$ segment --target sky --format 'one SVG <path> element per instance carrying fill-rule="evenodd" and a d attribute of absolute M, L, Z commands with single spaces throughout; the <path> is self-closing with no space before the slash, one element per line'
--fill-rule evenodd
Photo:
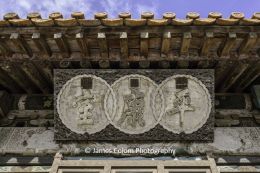
<path fill-rule="evenodd" d="M 72 12 L 80 11 L 85 13 L 86 18 L 93 18 L 93 14 L 96 12 L 101 12 L 106 11 L 109 15 L 109 17 L 113 18 L 117 17 L 119 12 L 131 12 L 133 18 L 139 18 L 141 13 L 141 12 L 148 11 L 154 12 L 156 18 L 161 18 L 164 12 L 175 12 L 178 18 L 184 18 L 187 12 L 195 11 L 199 13 L 203 17 L 207 17 L 208 13 L 212 11 L 217 11 L 222 13 L 224 17 L 229 17 L 231 12 L 237 11 L 244 13 L 246 17 L 251 17 L 254 12 L 260 12 L 260 0 L 0 0 L 0 14 L 2 17 L 5 13 L 12 12 L 16 12 L 22 18 L 26 17 L 27 13 L 32 12 L 40 12 L 43 18 L 47 18 L 50 13 L 58 11 L 62 13 L 64 17 L 68 18 Z"/>

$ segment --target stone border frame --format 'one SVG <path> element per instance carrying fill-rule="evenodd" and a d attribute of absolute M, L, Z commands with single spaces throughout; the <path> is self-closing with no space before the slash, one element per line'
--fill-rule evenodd
<path fill-rule="evenodd" d="M 63 93 L 65 88 L 74 80 L 79 79 L 77 78 L 87 77 L 91 77 L 96 79 L 97 80 L 101 80 L 99 81 L 104 82 L 104 86 L 105 84 L 108 88 L 108 89 L 112 91 L 112 90 L 109 84 L 103 79 L 97 76 L 95 76 L 91 74 L 81 74 L 83 75 L 78 75 L 72 78 L 65 83 L 62 87 L 60 91 L 57 96 L 57 99 L 55 99 L 56 102 L 56 107 L 55 107 L 57 111 L 58 115 L 61 112 L 59 108 L 60 108 L 57 104 L 59 102 L 60 98 Z M 105 129 L 106 126 L 109 125 L 109 121 L 107 121 L 106 125 L 104 127 L 103 126 L 101 130 Z M 104 112 L 106 115 L 104 116 L 108 117 L 107 113 L 105 110 Z M 67 124 L 62 120 L 61 118 L 62 123 Z M 78 131 L 77 133 L 81 134 L 83 134 Z M 113 92 L 112 93 L 112 97 L 114 97 Z M 95 133 L 91 133 L 89 134 L 93 134 Z"/>
<path fill-rule="evenodd" d="M 211 100 L 211 96 L 205 85 L 199 80 L 196 78 L 190 75 L 178 74 L 177 75 L 171 76 L 167 78 L 163 81 L 162 82 L 158 87 L 157 90 L 160 90 L 161 87 L 166 84 L 169 80 L 178 78 L 179 77 L 185 77 L 195 81 L 203 88 L 205 92 L 209 99 L 210 100 Z M 208 106 L 209 110 L 207 117 L 207 119 L 205 119 L 201 122 L 200 123 L 198 127 L 194 130 L 192 131 L 196 131 L 202 127 L 206 122 L 209 117 L 210 113 L 211 113 L 211 109 L 212 105 L 211 101 L 210 101 Z M 166 129 L 173 132 L 174 133 L 180 134 L 181 133 L 174 132 L 166 127 L 163 127 Z M 185 134 L 188 134 L 193 133 L 190 131 Z M 160 117 L 162 118 L 162 114 Z"/>
<path fill-rule="evenodd" d="M 131 141 L 175 141 L 186 142 L 190 141 L 192 142 L 196 141 L 203 142 L 212 142 L 214 138 L 214 70 L 210 69 L 148 69 L 144 70 L 134 69 L 108 69 L 104 70 L 100 69 L 54 69 L 54 102 L 55 106 L 54 110 L 55 118 L 55 140 L 77 140 L 100 141 L 112 141 L 116 142 Z M 189 75 L 193 76 L 197 78 L 205 85 L 209 92 L 211 96 L 211 102 L 212 106 L 210 115 L 206 123 L 199 129 L 195 132 L 188 134 L 183 133 L 177 134 L 171 132 L 165 129 L 159 124 L 152 129 L 147 132 L 141 134 L 137 134 L 131 135 L 120 131 L 110 124 L 104 129 L 94 134 L 78 134 L 73 132 L 64 125 L 61 121 L 57 113 L 56 104 L 57 95 L 64 84 L 71 78 L 83 74 L 90 74 L 98 76 L 107 81 L 107 83 L 111 85 L 118 79 L 125 75 L 136 74 L 143 75 L 148 77 L 153 80 L 156 84 L 160 84 L 164 80 L 170 76 L 180 74 Z"/>
<path fill-rule="evenodd" d="M 133 78 L 140 78 L 145 77 L 146 79 L 144 80 L 148 80 L 152 84 L 156 85 L 156 87 L 155 91 L 157 90 L 158 86 L 158 84 L 156 83 L 150 78 L 146 76 L 138 74 L 128 74 L 130 75 L 126 75 L 121 77 L 111 84 L 111 89 L 113 90 L 112 88 L 118 83 L 115 83 L 120 81 L 118 80 L 124 80 L 128 78 L 130 79 Z M 155 123 L 148 128 L 149 129 L 144 129 L 142 133 L 144 133 L 151 130 L 152 129 L 160 122 L 162 115 L 159 115 L 158 119 L 156 121 L 156 123 Z M 124 131 L 119 129 L 121 128 L 119 127 L 115 124 L 112 122 L 111 117 L 107 116 L 107 117 L 111 124 L 112 125 L 116 128 L 123 132 Z M 127 134 L 134 135 L 136 134 L 132 132 L 130 132 Z M 106 99 L 108 95 L 109 94 L 106 94 Z M 109 114 L 107 113 L 106 113 L 107 115 Z M 106 108 L 106 105 L 105 106 Z"/>

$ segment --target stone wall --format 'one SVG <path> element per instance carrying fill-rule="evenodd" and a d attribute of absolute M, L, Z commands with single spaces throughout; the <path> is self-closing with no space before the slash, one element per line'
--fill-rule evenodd
<path fill-rule="evenodd" d="M 36 156 L 49 155 L 53 156 L 56 152 L 60 152 L 65 155 L 74 156 L 78 155 L 87 156 L 91 156 L 100 155 L 93 153 L 94 150 L 103 149 L 127 149 L 131 148 L 162 149 L 170 149 L 175 151 L 172 153 L 166 153 L 170 156 L 188 156 L 192 155 L 196 156 L 203 155 L 249 155 L 260 156 L 260 127 L 217 127 L 214 132 L 215 138 L 214 143 L 188 143 L 158 142 L 152 143 L 144 142 L 140 143 L 132 142 L 125 143 L 109 142 L 94 142 L 90 141 L 80 142 L 54 142 L 54 131 L 52 128 L 48 129 L 44 128 L 16 128 L 6 127 L 4 128 L 0 128 L 0 154 L 13 155 L 21 155 Z M 106 154 L 102 153 L 101 156 L 132 156 L 136 155 L 151 156 L 155 156 L 149 153 L 139 154 L 117 153 L 108 153 Z M 85 153 L 86 147 L 87 149 L 87 153 Z"/>

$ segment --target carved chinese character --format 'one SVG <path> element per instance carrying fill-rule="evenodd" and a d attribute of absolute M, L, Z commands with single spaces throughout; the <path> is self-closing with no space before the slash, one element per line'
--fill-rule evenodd
<path fill-rule="evenodd" d="M 210 114 L 211 110 L 211 100 L 210 95 L 205 85 L 200 81 L 196 78 L 189 75 L 177 75 L 169 77 L 165 80 L 159 85 L 158 90 L 163 94 L 165 110 L 159 123 L 166 129 L 175 133 L 179 133 L 183 132 L 188 134 L 198 130 L 200 128 L 205 124 Z"/>
<path fill-rule="evenodd" d="M 140 75 L 127 75 L 114 82 L 111 86 L 115 94 L 116 105 L 115 114 L 110 114 L 110 119 L 112 124 L 117 128 L 122 131 L 126 133 L 133 134 L 139 134 L 148 131 L 152 128 L 158 123 L 159 119 L 158 114 L 154 113 L 152 107 L 153 103 L 153 99 L 156 93 L 155 93 L 157 86 L 152 80 L 147 77 Z M 108 104 L 107 109 L 113 109 Z M 109 98 L 113 95 L 109 94 L 107 98 Z M 163 105 L 161 101 L 158 106 Z"/>
<path fill-rule="evenodd" d="M 71 130 L 75 132 L 83 134 L 84 133 L 95 133 L 105 128 L 109 123 L 106 113 L 104 109 L 104 101 L 106 92 L 111 91 L 110 86 L 102 79 L 96 76 L 92 75 L 79 75 L 67 81 L 60 91 L 58 95 L 57 102 L 57 110 L 60 118 L 63 123 Z"/>

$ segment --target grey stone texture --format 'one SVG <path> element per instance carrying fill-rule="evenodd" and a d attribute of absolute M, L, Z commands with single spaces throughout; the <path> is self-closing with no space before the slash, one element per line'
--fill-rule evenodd
<path fill-rule="evenodd" d="M 17 128 L 7 127 L 5 128 L 0 128 L 0 136 L 5 138 L 0 138 L 0 154 L 21 155 L 36 156 L 49 155 L 53 156 L 56 152 L 60 152 L 65 155 L 72 155 L 95 156 L 94 150 L 110 149 L 112 150 L 116 148 L 121 149 L 143 148 L 146 149 L 170 149 L 176 151 L 170 155 L 172 156 L 189 155 L 197 156 L 209 154 L 222 155 L 249 155 L 256 156 L 260 155 L 260 127 L 219 127 L 215 128 L 214 139 L 214 143 L 201 143 L 195 142 L 191 143 L 169 142 L 142 142 L 132 141 L 127 143 L 117 142 L 110 142 L 72 141 L 68 141 L 65 143 L 54 140 L 54 129 L 38 128 Z M 101 156 L 134 156 L 134 154 L 114 153 L 106 154 L 101 152 Z M 155 156 L 151 154 L 144 153 L 138 155 L 147 156 Z M 88 148 L 90 152 L 86 153 L 84 149 Z"/>
<path fill-rule="evenodd" d="M 54 98 L 55 107 L 55 140 L 77 140 L 100 141 L 163 141 L 202 141 L 209 142 L 213 141 L 214 121 L 214 70 L 182 70 L 178 69 L 174 70 L 136 70 L 132 69 L 118 70 L 88 70 L 80 69 L 82 70 L 70 69 L 60 69 L 55 71 L 55 79 L 54 77 L 55 84 Z M 209 115 L 200 115 L 205 117 L 203 123 L 192 130 L 183 131 L 171 130 L 169 126 L 166 129 L 161 123 L 157 123 L 157 118 L 154 122 L 150 121 L 155 125 L 149 125 L 149 127 L 145 127 L 145 123 L 149 120 L 145 115 L 138 121 L 145 122 L 137 125 L 138 126 L 144 126 L 145 129 L 139 128 L 142 133 L 138 133 L 138 130 L 131 130 L 131 128 L 124 130 L 122 125 L 124 122 L 119 125 L 114 125 L 117 123 L 110 123 L 102 130 L 92 133 L 84 132 L 86 133 L 78 133 L 64 124 L 59 115 L 57 109 L 57 101 L 60 91 L 63 90 L 65 84 L 74 77 L 81 75 L 87 75 L 95 75 L 96 76 L 107 82 L 115 91 L 115 100 L 123 95 L 122 92 L 118 92 L 121 85 L 125 85 L 122 79 L 127 76 L 143 76 L 149 78 L 155 84 L 148 84 L 143 77 L 139 77 L 140 83 L 146 83 L 147 90 L 150 86 L 159 85 L 167 79 L 175 75 L 185 75 L 193 77 L 200 81 L 209 93 L 210 100 L 209 100 L 204 104 L 209 104 L 208 108 L 210 109 Z M 146 93 L 146 88 L 144 88 L 137 92 L 141 98 L 140 94 L 144 93 L 143 99 L 145 100 L 147 95 Z M 186 119 L 184 122 L 184 126 L 188 124 L 193 124 L 192 120 Z M 144 105 L 144 112 L 148 112 L 149 108 Z M 124 115 L 123 111 L 119 111 L 119 115 Z M 126 88 L 126 93 L 131 91 L 127 88 Z M 150 95 L 149 99 L 156 96 Z M 151 93 L 153 93 L 157 90 L 153 89 Z M 131 124 L 134 128 L 136 125 L 137 124 Z M 117 108 L 122 110 L 123 106 Z M 109 103 L 114 101 L 112 98 Z M 187 92 L 182 94 L 186 96 Z M 119 98 L 117 102 L 121 103 Z M 198 115 L 195 119 L 201 117 Z M 118 117 L 117 122 L 118 123 L 120 119 Z M 202 93 L 202 90 L 198 91 Z M 151 101 L 150 105 L 153 105 Z M 89 118 L 87 122 L 90 122 Z M 71 121 L 72 124 L 75 121 Z"/>

